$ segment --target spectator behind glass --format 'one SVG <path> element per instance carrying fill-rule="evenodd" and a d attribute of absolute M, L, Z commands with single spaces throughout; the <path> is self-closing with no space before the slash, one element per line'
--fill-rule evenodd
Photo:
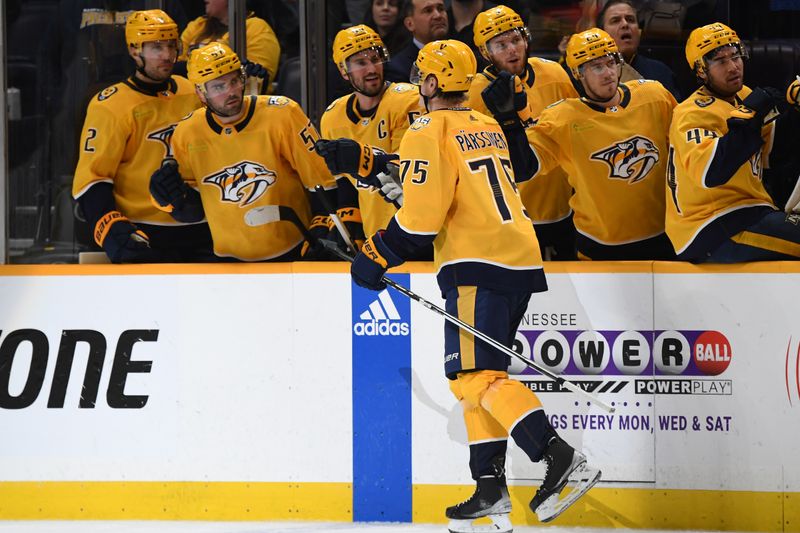
<path fill-rule="evenodd" d="M 376 31 L 389 52 L 390 57 L 407 45 L 411 38 L 410 34 L 403 23 L 402 14 L 405 4 L 405 0 L 372 0 L 371 4 L 364 17 L 365 24 Z"/>
<path fill-rule="evenodd" d="M 630 0 L 609 0 L 598 13 L 597 20 L 597 26 L 610 34 L 614 39 L 628 67 L 623 69 L 621 81 L 629 81 L 633 79 L 651 79 L 661 82 L 664 87 L 672 93 L 676 100 L 680 101 L 680 96 L 674 74 L 667 65 L 657 60 L 645 57 L 638 52 L 642 31 L 639 25 L 636 10 Z"/>
<path fill-rule="evenodd" d="M 448 34 L 448 20 L 443 0 L 409 0 L 403 11 L 403 23 L 412 36 L 412 40 L 396 54 L 390 58 L 384 69 L 385 80 L 395 82 L 408 82 L 412 65 L 416 59 L 419 51 L 425 44 L 435 40 L 445 39 Z"/>
<path fill-rule="evenodd" d="M 206 15 L 197 18 L 189 23 L 181 35 L 181 39 L 183 46 L 181 61 L 186 61 L 193 50 L 214 41 L 230 44 L 228 25 L 228 0 L 206 0 L 205 7 Z M 250 12 L 246 20 L 246 32 L 247 58 L 249 62 L 258 63 L 267 70 L 269 79 L 262 91 L 269 94 L 272 90 L 272 84 L 278 69 L 280 56 L 280 45 L 276 35 L 267 22 Z"/>

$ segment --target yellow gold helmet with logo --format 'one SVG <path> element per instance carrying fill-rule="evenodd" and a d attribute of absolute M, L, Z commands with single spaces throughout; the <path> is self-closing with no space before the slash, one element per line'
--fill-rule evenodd
<path fill-rule="evenodd" d="M 342 30 L 338 32 L 334 40 L 333 47 L 333 60 L 342 75 L 344 75 L 348 72 L 346 61 L 349 57 L 357 53 L 367 50 L 376 50 L 383 62 L 389 61 L 389 54 L 380 37 L 372 28 L 362 24 L 350 27 Z"/>
<path fill-rule="evenodd" d="M 418 85 L 422 83 L 431 75 L 437 76 L 437 90 L 444 92 L 455 92 L 468 91 L 477 71 L 477 61 L 471 49 L 465 43 L 455 40 L 441 40 L 428 43 L 420 50 L 411 72 L 410 82 Z"/>
<path fill-rule="evenodd" d="M 691 69 L 694 70 L 698 67 L 705 69 L 707 67 L 705 56 L 717 49 L 723 46 L 729 45 L 734 46 L 743 57 L 747 57 L 747 53 L 741 41 L 736 32 L 726 25 L 718 22 L 697 28 L 691 32 L 686 44 L 685 51 L 687 61 Z"/>
<path fill-rule="evenodd" d="M 490 60 L 487 44 L 493 38 L 506 32 L 515 30 L 519 31 L 527 43 L 530 41 L 530 34 L 521 17 L 512 9 L 504 5 L 499 5 L 478 14 L 474 22 L 473 28 L 474 42 L 485 59 Z"/>
<path fill-rule="evenodd" d="M 212 42 L 191 52 L 187 66 L 188 79 L 194 84 L 203 88 L 206 82 L 216 79 L 231 72 L 238 71 L 243 74 L 242 65 L 238 56 L 227 44 L 219 42 Z"/>
<path fill-rule="evenodd" d="M 572 35 L 568 42 L 566 53 L 566 62 L 574 77 L 578 80 L 581 76 L 579 67 L 584 64 L 595 59 L 606 56 L 614 57 L 619 62 L 623 61 L 616 43 L 608 33 L 601 29 L 597 28 L 593 28 L 582 32 Z"/>
<path fill-rule="evenodd" d="M 129 46 L 139 48 L 146 42 L 174 40 L 180 42 L 177 24 L 163 11 L 159 9 L 154 9 L 133 12 L 127 19 L 125 31 L 126 41 Z"/>

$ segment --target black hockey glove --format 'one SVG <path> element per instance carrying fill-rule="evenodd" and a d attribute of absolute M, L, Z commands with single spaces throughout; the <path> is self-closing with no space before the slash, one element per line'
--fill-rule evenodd
<path fill-rule="evenodd" d="M 342 138 L 334 140 L 320 140 L 315 143 L 316 152 L 323 157 L 331 173 L 335 175 L 344 174 L 349 174 L 362 183 L 380 188 L 382 184 L 376 179 L 377 174 L 388 171 L 388 163 L 399 158 L 396 154 L 388 154 L 367 144 L 361 144 L 351 139 Z"/>
<path fill-rule="evenodd" d="M 363 246 L 365 239 L 363 230 L 361 213 L 359 207 L 346 207 L 337 209 L 336 214 L 344 226 L 352 243 L 355 247 L 354 253 L 359 252 Z M 329 231 L 327 239 L 336 243 L 341 250 L 347 251 L 347 246 L 340 232 L 333 221 L 332 216 L 329 223 Z"/>
<path fill-rule="evenodd" d="M 494 117 L 502 127 L 522 126 L 524 129 L 533 123 L 533 118 L 527 100 L 527 94 L 520 78 L 503 71 L 481 92 L 482 99 Z"/>
<path fill-rule="evenodd" d="M 162 162 L 161 167 L 154 172 L 151 176 L 149 188 L 151 195 L 161 210 L 171 213 L 174 209 L 181 210 L 184 206 L 189 188 L 183 180 L 178 169 L 178 164 L 174 159 L 168 158 Z"/>
<path fill-rule="evenodd" d="M 157 254 L 150 249 L 148 236 L 140 230 L 123 215 L 118 211 L 110 211 L 99 219 L 95 227 L 94 237 L 97 244 L 103 248 L 112 263 L 140 263 L 155 262 Z"/>
<path fill-rule="evenodd" d="M 266 68 L 260 64 L 249 61 L 245 61 L 243 66 L 245 73 L 248 77 L 253 77 L 262 79 L 267 79 L 269 74 Z"/>
<path fill-rule="evenodd" d="M 384 289 L 386 285 L 382 278 L 387 269 L 403 263 L 402 259 L 392 252 L 382 239 L 382 231 L 379 231 L 365 242 L 360 253 L 356 255 L 351 267 L 351 277 L 356 284 L 367 289 L 379 291 Z"/>
<path fill-rule="evenodd" d="M 330 254 L 318 240 L 328 236 L 330 216 L 313 216 L 308 229 L 311 237 L 304 242 L 301 251 L 301 256 L 303 260 L 312 261 L 323 261 L 333 259 Z"/>
<path fill-rule="evenodd" d="M 776 117 L 787 108 L 787 103 L 784 97 L 776 89 L 769 87 L 762 88 L 756 87 L 752 91 L 742 102 L 743 103 L 731 111 L 728 121 L 729 127 L 748 126 L 760 130 L 763 125 Z"/>

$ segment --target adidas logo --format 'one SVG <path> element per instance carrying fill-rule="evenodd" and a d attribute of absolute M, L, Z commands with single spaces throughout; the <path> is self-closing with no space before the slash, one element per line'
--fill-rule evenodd
<path fill-rule="evenodd" d="M 353 329 L 355 335 L 362 336 L 408 336 L 410 330 L 408 322 L 401 322 L 401 316 L 390 296 L 387 288 L 379 293 L 377 298 L 369 305 L 367 309 L 359 315 L 360 321 L 354 324 Z"/>

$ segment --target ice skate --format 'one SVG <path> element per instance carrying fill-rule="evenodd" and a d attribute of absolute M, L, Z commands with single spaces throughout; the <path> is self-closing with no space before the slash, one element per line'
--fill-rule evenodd
<path fill-rule="evenodd" d="M 547 462 L 547 468 L 544 480 L 529 504 L 532 511 L 534 511 L 541 522 L 548 522 L 555 519 L 599 481 L 601 474 L 600 470 L 588 466 L 584 455 L 573 448 L 556 436 L 551 441 L 544 453 L 543 459 Z M 560 499 L 560 494 L 569 481 L 575 483 L 570 493 Z"/>
<path fill-rule="evenodd" d="M 448 530 L 452 533 L 504 533 L 512 531 L 512 526 L 508 516 L 512 508 L 504 476 L 502 477 L 486 477 L 478 479 L 475 493 L 467 500 L 446 509 L 446 516 L 450 519 Z M 474 520 L 487 516 L 493 522 L 490 524 L 473 524 Z"/>

